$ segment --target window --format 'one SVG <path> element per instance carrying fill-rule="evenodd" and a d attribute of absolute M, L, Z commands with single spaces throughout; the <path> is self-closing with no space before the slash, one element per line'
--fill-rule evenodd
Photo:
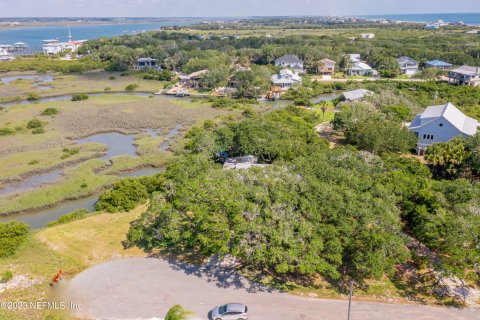
<path fill-rule="evenodd" d="M 442 127 L 443 127 L 443 123 L 440 123 L 439 126 Z"/>
<path fill-rule="evenodd" d="M 415 132 L 415 135 L 418 139 L 419 133 L 418 132 Z"/>
<path fill-rule="evenodd" d="M 423 139 L 426 139 L 426 134 L 424 134 L 423 137 Z"/>
<path fill-rule="evenodd" d="M 435 139 L 434 138 L 434 135 L 431 135 L 431 140 Z"/>

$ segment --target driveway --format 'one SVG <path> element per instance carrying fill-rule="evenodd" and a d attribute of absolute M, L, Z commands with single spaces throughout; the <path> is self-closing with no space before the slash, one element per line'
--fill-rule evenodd
<path fill-rule="evenodd" d="M 231 269 L 214 263 L 201 268 L 171 260 L 164 260 L 152 258 L 131 258 L 115 260 L 89 268 L 70 281 L 63 282 L 58 289 L 64 299 L 82 305 L 83 309 L 75 312 L 78 317 L 92 319 L 162 319 L 170 307 L 175 304 L 180 304 L 195 313 L 194 319 L 208 319 L 208 313 L 213 306 L 229 302 L 239 302 L 247 304 L 249 308 L 250 320 L 328 320 L 347 319 L 348 301 L 315 299 L 299 297 L 284 293 L 273 291 L 244 279 Z M 463 310 L 412 305 L 407 305 L 358 302 L 353 299 L 351 320 L 386 320 L 453 320 L 457 319 L 468 320 L 480 319 L 480 310 Z"/>

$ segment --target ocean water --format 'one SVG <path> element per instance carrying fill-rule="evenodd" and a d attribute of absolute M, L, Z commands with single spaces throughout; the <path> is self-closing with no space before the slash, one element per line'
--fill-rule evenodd
<path fill-rule="evenodd" d="M 101 37 L 109 37 L 127 34 L 134 34 L 146 31 L 158 30 L 163 26 L 173 26 L 171 25 L 183 26 L 191 24 L 191 20 L 182 22 L 179 21 L 171 22 L 142 23 L 108 24 L 96 25 L 74 26 L 69 26 L 74 40 L 89 40 Z M 12 44 L 16 42 L 25 42 L 32 48 L 42 46 L 42 40 L 58 38 L 61 41 L 67 41 L 68 35 L 68 25 L 64 26 L 54 26 L 27 28 L 8 29 L 0 30 L 0 44 Z"/>
<path fill-rule="evenodd" d="M 480 12 L 475 13 L 447 13 L 425 14 L 400 14 L 370 15 L 360 16 L 364 18 L 375 19 L 382 18 L 392 20 L 404 21 L 413 22 L 435 22 L 439 20 L 443 20 L 445 22 L 457 22 L 462 21 L 468 25 L 480 25 Z M 480 10 L 480 0 L 479 0 L 479 12 Z"/>

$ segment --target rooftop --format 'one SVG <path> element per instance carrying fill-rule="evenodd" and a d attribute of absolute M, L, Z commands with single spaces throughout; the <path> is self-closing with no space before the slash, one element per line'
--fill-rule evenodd
<path fill-rule="evenodd" d="M 452 64 L 442 61 L 437 59 L 438 60 L 435 60 L 427 61 L 426 64 L 434 66 L 452 66 Z"/>
<path fill-rule="evenodd" d="M 472 76 L 476 75 L 480 75 L 480 67 L 475 67 L 464 65 L 456 69 L 451 70 L 451 72 L 454 72 L 468 75 L 472 75 Z"/>
<path fill-rule="evenodd" d="M 300 64 L 304 62 L 298 58 L 300 57 L 296 56 L 298 55 L 288 54 L 290 55 L 285 55 L 277 59 L 276 58 L 276 62 L 280 62 L 292 64 Z"/>

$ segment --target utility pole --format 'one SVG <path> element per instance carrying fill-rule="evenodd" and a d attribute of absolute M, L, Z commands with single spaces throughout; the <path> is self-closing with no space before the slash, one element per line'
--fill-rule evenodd
<path fill-rule="evenodd" d="M 350 320 L 351 308 L 352 297 L 353 291 L 353 285 L 354 281 L 352 280 L 351 279 L 350 286 L 349 302 L 348 309 L 348 320 Z"/>

